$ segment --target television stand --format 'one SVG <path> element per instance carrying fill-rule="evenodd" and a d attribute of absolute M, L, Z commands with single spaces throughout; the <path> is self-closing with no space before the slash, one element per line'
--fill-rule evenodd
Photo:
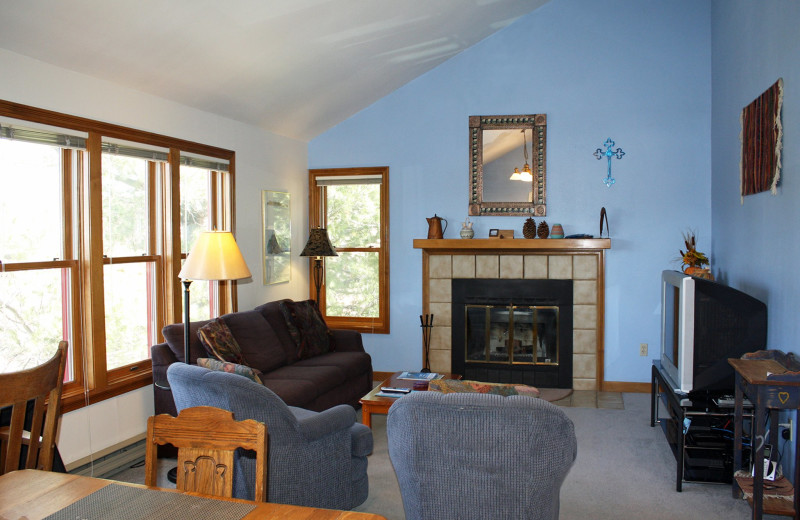
<path fill-rule="evenodd" d="M 652 368 L 651 391 L 651 427 L 660 424 L 676 459 L 676 491 L 682 491 L 682 482 L 731 483 L 733 478 L 734 454 L 734 419 L 735 405 L 718 393 L 691 395 L 676 393 L 664 372 L 660 362 L 654 360 Z M 664 404 L 668 417 L 659 418 L 659 404 Z M 752 416 L 752 411 L 743 415 L 748 421 Z M 745 455 L 749 458 L 749 449 Z"/>

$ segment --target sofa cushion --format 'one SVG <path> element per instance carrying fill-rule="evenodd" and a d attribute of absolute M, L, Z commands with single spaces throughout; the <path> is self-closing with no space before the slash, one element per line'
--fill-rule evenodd
<path fill-rule="evenodd" d="M 371 359 L 370 355 L 364 352 L 334 352 L 324 354 L 311 358 L 299 361 L 292 366 L 299 367 L 310 367 L 331 366 L 336 367 L 343 371 L 348 379 L 354 378 L 366 373 L 371 372 L 372 368 Z"/>
<path fill-rule="evenodd" d="M 184 325 L 180 323 L 165 326 L 162 330 L 162 333 L 168 346 L 178 360 L 184 363 Z M 201 327 L 206 325 L 210 320 L 190 322 L 190 331 L 189 335 L 190 341 L 190 358 L 189 363 L 195 363 L 197 358 L 206 357 L 207 353 L 201 343 L 197 332 Z"/>
<path fill-rule="evenodd" d="M 314 299 L 299 302 L 289 301 L 281 301 L 280 307 L 284 315 L 289 332 L 297 348 L 297 358 L 302 359 L 313 357 L 333 350 L 331 334 Z"/>
<path fill-rule="evenodd" d="M 297 366 L 297 363 L 279 368 L 268 373 L 263 374 L 262 379 L 263 384 L 269 388 L 272 388 L 272 381 L 277 380 L 293 381 L 296 384 L 304 386 L 311 385 L 307 394 L 307 399 L 311 401 L 337 387 L 343 384 L 347 379 L 344 371 L 338 367 L 328 366 Z"/>
<path fill-rule="evenodd" d="M 253 310 L 227 314 L 222 317 L 239 345 L 248 366 L 255 368 L 264 373 L 271 371 L 286 364 L 287 360 L 286 354 L 275 331 L 260 312 Z"/>
<path fill-rule="evenodd" d="M 247 362 L 243 355 L 240 347 L 224 320 L 220 318 L 216 318 L 198 330 L 198 334 L 202 343 L 208 354 L 222 361 L 226 361 L 234 363 L 247 365 Z"/>
<path fill-rule="evenodd" d="M 197 365 L 211 370 L 222 371 L 243 376 L 257 383 L 261 384 L 262 382 L 259 377 L 260 371 L 245 365 L 222 361 L 211 358 L 197 358 Z"/>

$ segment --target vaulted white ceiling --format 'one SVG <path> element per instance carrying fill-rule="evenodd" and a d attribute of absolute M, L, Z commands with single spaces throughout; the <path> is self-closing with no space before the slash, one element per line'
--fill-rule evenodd
<path fill-rule="evenodd" d="M 229 118 L 258 126 L 280 135 L 309 140 L 439 64 L 537 8 L 549 0 L 53 0 L 0 0 L 0 48 Z"/>

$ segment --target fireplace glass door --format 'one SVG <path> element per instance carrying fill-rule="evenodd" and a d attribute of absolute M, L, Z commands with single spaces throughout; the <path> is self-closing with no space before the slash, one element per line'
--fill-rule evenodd
<path fill-rule="evenodd" d="M 559 361 L 558 328 L 559 306 L 525 306 L 465 305 L 465 313 L 466 363 L 530 364 L 545 365 L 558 365 Z"/>

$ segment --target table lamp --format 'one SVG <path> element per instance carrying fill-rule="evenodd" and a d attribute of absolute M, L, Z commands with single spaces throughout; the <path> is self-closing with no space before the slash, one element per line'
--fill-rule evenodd
<path fill-rule="evenodd" d="M 339 256 L 331 243 L 326 228 L 314 228 L 310 230 L 310 235 L 308 241 L 300 255 L 302 257 L 314 257 L 314 262 L 313 271 L 315 290 L 315 298 L 318 304 L 322 281 L 323 271 L 323 262 L 322 257 Z"/>

